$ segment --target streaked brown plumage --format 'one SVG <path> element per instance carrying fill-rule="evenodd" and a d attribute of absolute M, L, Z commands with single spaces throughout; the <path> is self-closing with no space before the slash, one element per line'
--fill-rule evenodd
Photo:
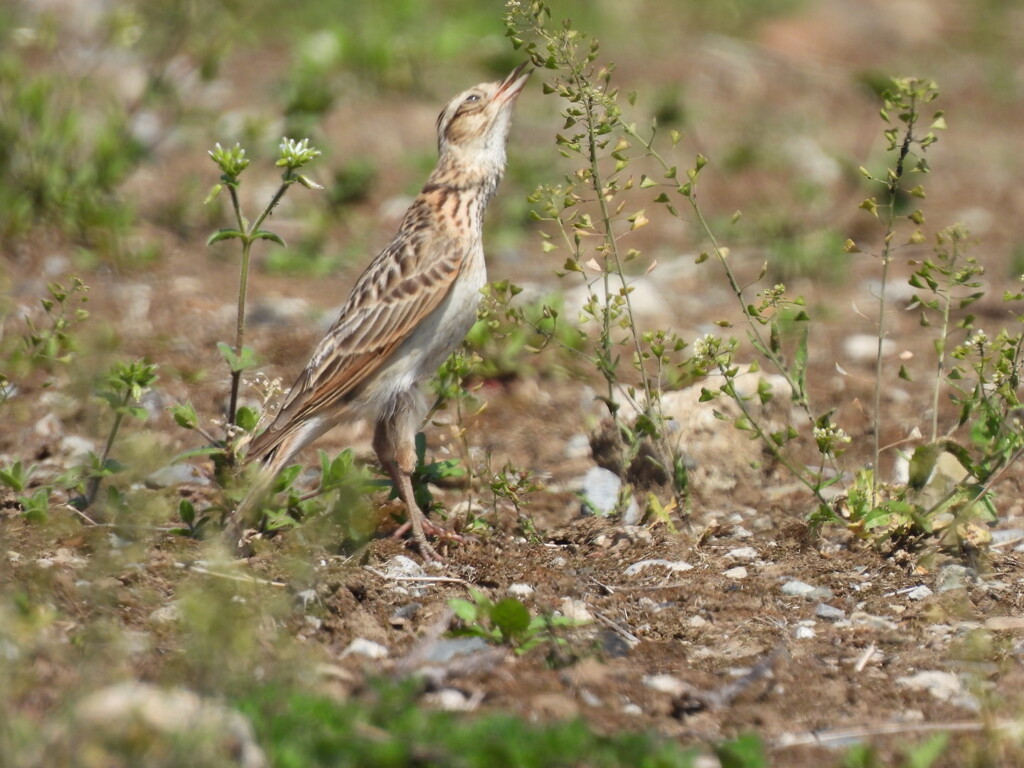
<path fill-rule="evenodd" d="M 487 279 L 481 235 L 484 213 L 499 184 L 505 165 L 505 149 L 513 106 L 528 77 L 523 64 L 502 81 L 477 85 L 450 100 L 437 121 L 439 161 L 387 247 L 373 260 L 356 283 L 339 316 L 292 387 L 273 423 L 251 443 L 246 461 L 262 460 L 261 471 L 228 526 L 229 535 L 236 539 L 279 472 L 297 453 L 336 425 L 354 418 L 364 417 L 375 420 L 374 448 L 381 462 L 392 477 L 408 511 L 413 537 L 424 556 L 437 557 L 425 537 L 423 512 L 416 506 L 410 478 L 416 463 L 414 439 L 423 411 L 419 383 L 430 376 L 464 337 L 475 320 L 480 291 Z"/>

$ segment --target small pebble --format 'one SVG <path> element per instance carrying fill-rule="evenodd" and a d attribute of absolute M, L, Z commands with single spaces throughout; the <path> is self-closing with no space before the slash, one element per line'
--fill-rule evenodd
<path fill-rule="evenodd" d="M 836 621 L 844 619 L 846 615 L 844 611 L 828 604 L 824 603 L 819 603 L 816 608 L 815 613 L 816 617 L 829 621 Z"/>
<path fill-rule="evenodd" d="M 177 602 L 171 602 L 156 609 L 150 613 L 149 618 L 150 623 L 161 625 L 171 624 L 180 620 L 182 612 L 180 606 Z"/>
<path fill-rule="evenodd" d="M 452 712 L 463 712 L 475 710 L 479 702 L 473 697 L 469 697 L 454 688 L 444 688 L 434 692 L 425 694 L 422 698 L 424 703 L 442 710 Z"/>
<path fill-rule="evenodd" d="M 355 638 L 341 654 L 342 658 L 352 655 L 357 655 L 372 659 L 383 659 L 388 657 L 389 653 L 388 649 L 384 646 L 378 643 L 362 638 Z"/>
<path fill-rule="evenodd" d="M 817 587 L 798 580 L 792 580 L 780 587 L 783 594 L 791 596 L 802 597 L 808 600 L 825 600 L 830 599 L 833 595 L 832 591 L 826 587 Z"/>
<path fill-rule="evenodd" d="M 737 580 L 741 580 L 747 578 L 748 574 L 747 569 L 742 566 L 738 566 L 727 570 L 722 574 L 727 578 Z"/>
<path fill-rule="evenodd" d="M 912 589 L 905 593 L 906 598 L 913 601 L 921 601 L 933 595 L 933 591 L 925 585 L 921 585 Z"/>
<path fill-rule="evenodd" d="M 733 549 L 726 553 L 726 557 L 736 560 L 747 561 L 757 560 L 759 553 L 755 548 L 747 546 Z"/>
<path fill-rule="evenodd" d="M 425 660 L 430 663 L 439 664 L 445 664 L 457 656 L 467 656 L 478 652 L 485 651 L 490 648 L 486 641 L 479 637 L 457 637 L 453 638 L 442 638 L 432 645 Z"/>
<path fill-rule="evenodd" d="M 1000 616 L 987 618 L 984 624 L 985 628 L 991 631 L 1019 631 L 1024 630 L 1024 617 L 1010 616 Z"/>
<path fill-rule="evenodd" d="M 797 639 L 813 639 L 816 635 L 816 631 L 813 625 L 815 622 L 808 622 L 800 622 L 794 631 L 794 637 Z"/>
<path fill-rule="evenodd" d="M 565 617 L 581 623 L 589 623 L 595 621 L 585 602 L 568 597 L 564 597 L 561 602 L 561 612 Z"/>
<path fill-rule="evenodd" d="M 870 629 L 896 631 L 899 629 L 898 624 L 884 617 L 868 614 L 862 611 L 856 611 L 850 615 L 850 621 L 853 626 L 865 627 Z"/>
<path fill-rule="evenodd" d="M 648 559 L 633 564 L 625 569 L 625 576 L 630 577 L 635 576 L 647 568 L 656 567 L 662 567 L 672 572 L 682 572 L 690 570 L 694 567 L 685 561 L 672 561 L 665 559 Z"/>
<path fill-rule="evenodd" d="M 671 675 L 665 674 L 645 675 L 642 680 L 644 686 L 653 690 L 673 696 L 679 696 L 686 692 L 686 685 L 679 679 Z"/>
<path fill-rule="evenodd" d="M 535 591 L 533 587 L 524 583 L 512 583 L 507 590 L 508 594 L 517 597 L 524 597 L 533 594 Z"/>
<path fill-rule="evenodd" d="M 926 690 L 933 696 L 941 701 L 951 701 L 964 695 L 964 689 L 960 679 L 956 674 L 938 670 L 925 670 L 909 676 L 899 677 L 895 680 L 896 684 L 914 690 Z"/>
<path fill-rule="evenodd" d="M 969 578 L 969 569 L 963 565 L 955 564 L 944 565 L 940 570 L 937 590 L 943 592 L 965 588 Z"/>

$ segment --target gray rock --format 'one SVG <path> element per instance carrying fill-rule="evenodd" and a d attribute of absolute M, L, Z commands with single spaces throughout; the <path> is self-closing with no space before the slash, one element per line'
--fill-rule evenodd
<path fill-rule="evenodd" d="M 826 603 L 819 603 L 816 608 L 815 613 L 816 617 L 829 621 L 838 621 L 844 619 L 846 615 L 844 611 Z"/>
<path fill-rule="evenodd" d="M 648 688 L 655 691 L 668 694 L 674 697 L 680 696 L 687 691 L 687 685 L 681 680 L 673 676 L 666 674 L 645 675 L 642 680 L 643 685 Z"/>
<path fill-rule="evenodd" d="M 486 641 L 479 637 L 457 637 L 455 638 L 442 638 L 433 644 L 425 659 L 426 663 L 444 664 L 459 656 L 465 656 L 491 649 Z"/>
<path fill-rule="evenodd" d="M 865 613 L 862 611 L 856 611 L 850 615 L 850 622 L 852 626 L 879 630 L 898 631 L 899 627 L 897 623 L 887 618 Z"/>
<path fill-rule="evenodd" d="M 565 457 L 569 459 L 576 459 L 589 458 L 592 453 L 589 437 L 585 434 L 580 433 L 572 436 L 565 444 L 564 453 Z"/>
<path fill-rule="evenodd" d="M 590 469 L 583 478 L 583 488 L 582 493 L 585 503 L 585 510 L 599 516 L 605 516 L 613 513 L 618 506 L 622 480 L 614 473 L 604 468 L 595 466 Z M 631 498 L 623 515 L 623 522 L 628 525 L 632 525 L 636 523 L 640 515 L 639 508 L 635 500 Z"/>
<path fill-rule="evenodd" d="M 448 712 L 465 712 L 475 710 L 479 704 L 480 698 L 473 696 L 468 696 L 455 688 L 444 688 L 440 690 L 426 694 L 421 698 L 425 704 Z"/>
<path fill-rule="evenodd" d="M 372 659 L 383 659 L 388 657 L 389 653 L 388 649 L 383 645 L 364 638 L 355 638 L 346 648 L 342 654 L 342 658 L 352 655 L 357 655 Z"/>
<path fill-rule="evenodd" d="M 148 475 L 145 480 L 146 486 L 154 489 L 174 487 L 189 484 L 206 486 L 210 485 L 210 480 L 195 467 L 188 464 L 173 464 L 161 468 Z"/>
<path fill-rule="evenodd" d="M 413 618 L 423 608 L 422 603 L 414 601 L 400 606 L 392 613 L 391 620 L 392 623 L 399 622 L 399 623 L 407 621 Z"/>
<path fill-rule="evenodd" d="M 747 578 L 748 574 L 746 567 L 742 566 L 736 566 L 723 572 L 724 577 L 735 580 L 741 580 Z"/>
<path fill-rule="evenodd" d="M 176 601 L 162 606 L 151 612 L 149 616 L 149 620 L 151 624 L 165 625 L 175 623 L 181 619 L 182 613 L 180 604 Z"/>
<path fill-rule="evenodd" d="M 925 585 L 920 585 L 904 593 L 906 598 L 913 601 L 920 601 L 925 599 L 933 594 L 933 591 Z"/>
<path fill-rule="evenodd" d="M 759 556 L 758 550 L 752 547 L 748 546 L 734 549 L 726 553 L 726 557 L 731 559 L 745 561 L 751 561 L 756 560 Z"/>
<path fill-rule="evenodd" d="M 405 555 L 397 555 L 388 561 L 385 571 L 388 576 L 395 580 L 391 582 L 391 590 L 417 597 L 426 594 L 430 586 L 429 582 L 412 580 L 406 581 L 402 579 L 415 579 L 427 576 L 426 570 L 420 564 Z"/>
<path fill-rule="evenodd" d="M 940 568 L 937 588 L 939 592 L 943 592 L 965 588 L 969 580 L 973 580 L 971 570 L 964 566 L 959 564 L 947 564 Z"/>
<path fill-rule="evenodd" d="M 1016 543 L 1024 540 L 1024 529 L 1004 529 L 1000 530 L 993 530 L 991 533 L 992 539 L 991 543 L 993 546 L 1000 545 L 1005 545 L 1009 543 Z"/>
<path fill-rule="evenodd" d="M 624 573 L 628 577 L 632 577 L 637 575 L 644 570 L 653 567 L 659 567 L 664 568 L 672 572 L 683 572 L 693 569 L 693 566 L 684 561 L 672 561 L 665 559 L 648 559 L 633 564 L 626 568 Z"/>
<path fill-rule="evenodd" d="M 784 584 L 781 588 L 782 593 L 789 596 L 801 597 L 808 600 L 829 600 L 833 595 L 832 591 L 826 587 L 817 587 L 798 580 L 793 580 Z"/>
<path fill-rule="evenodd" d="M 812 623 L 802 622 L 794 629 L 794 639 L 813 639 L 817 633 Z"/>
<path fill-rule="evenodd" d="M 914 690 L 925 690 L 938 700 L 958 705 L 973 710 L 978 709 L 978 703 L 966 690 L 960 677 L 948 672 L 937 670 L 924 670 L 912 675 L 896 678 L 896 684 Z"/>
<path fill-rule="evenodd" d="M 60 441 L 60 451 L 71 463 L 76 464 L 86 461 L 90 453 L 95 453 L 98 447 L 96 441 L 77 435 L 67 435 Z"/>

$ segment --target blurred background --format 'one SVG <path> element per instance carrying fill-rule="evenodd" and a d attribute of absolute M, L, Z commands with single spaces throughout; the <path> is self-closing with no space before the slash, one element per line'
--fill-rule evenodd
<path fill-rule="evenodd" d="M 187 245 L 199 266 L 213 257 L 197 241 L 224 211 L 201 203 L 216 176 L 205 152 L 214 143 L 242 142 L 255 161 L 272 157 L 281 136 L 308 137 L 326 153 L 315 172 L 326 193 L 292 195 L 279 216 L 293 230 L 288 253 L 268 248 L 263 267 L 281 275 L 322 275 L 368 257 L 392 232 L 399 197 L 414 193 L 434 160 L 433 119 L 448 97 L 475 81 L 500 77 L 521 60 L 504 37 L 503 4 L 400 0 L 375 4 L 307 0 L 200 3 L 103 0 L 7 0 L 0 9 L 0 231 L 5 259 L 16 271 L 36 269 L 41 256 L 63 253 L 75 270 L 102 265 L 126 272 L 160 263 Z M 837 247 L 865 224 L 855 207 L 867 189 L 856 168 L 871 165 L 882 149 L 877 94 L 891 76 L 912 75 L 937 80 L 950 129 L 932 151 L 931 213 L 964 221 L 1009 275 L 1024 269 L 1024 243 L 1015 224 L 1021 213 L 1019 126 L 1024 75 L 1024 7 L 1010 0 L 727 0 L 710 4 L 698 0 L 560 0 L 551 10 L 602 42 L 602 60 L 616 63 L 615 85 L 638 94 L 634 118 L 682 131 L 681 161 L 700 151 L 712 160 L 704 207 L 725 219 L 742 208 L 743 221 L 729 236 L 737 244 L 763 249 L 780 275 L 839 279 L 848 268 Z M 533 248 L 524 196 L 540 183 L 557 181 L 553 134 L 559 124 L 557 99 L 540 95 L 539 74 L 519 106 L 506 185 L 490 222 L 494 255 Z M 645 235 L 653 247 L 679 253 L 696 247 L 691 233 L 656 223 Z"/>
<path fill-rule="evenodd" d="M 505 37 L 504 4 L 401 0 L 384 3 L 260 0 L 201 3 L 190 0 L 6 0 L 0 9 L 0 229 L 7 310 L 36 301 L 47 281 L 78 273 L 90 284 L 93 316 L 107 319 L 96 349 L 122 348 L 172 363 L 179 398 L 220 363 L 213 343 L 231 334 L 237 278 L 236 250 L 230 244 L 204 245 L 210 231 L 229 222 L 226 197 L 203 204 L 218 174 L 206 150 L 240 141 L 254 161 L 243 180 L 244 209 L 260 209 L 279 180 L 272 163 L 281 137 L 308 138 L 325 153 L 308 171 L 326 190 L 292 189 L 271 222 L 290 247 L 259 246 L 252 291 L 254 343 L 281 373 L 298 366 L 363 266 L 388 240 L 435 160 L 434 118 L 451 95 L 480 80 L 499 78 L 522 60 Z M 638 95 L 629 119 L 682 133 L 676 156 L 682 168 L 699 152 L 711 159 L 700 188 L 701 204 L 744 275 L 754 277 L 765 262 L 768 277 L 804 294 L 822 322 L 872 335 L 871 320 L 835 308 L 872 302 L 878 263 L 868 255 L 842 253 L 845 239 L 876 246 L 882 229 L 857 206 L 873 189 L 857 169 L 885 170 L 879 94 L 893 75 L 936 79 L 949 128 L 929 151 L 925 232 L 930 234 L 959 220 L 970 229 L 995 302 L 1024 270 L 1020 135 L 1024 81 L 1024 5 L 1008 0 L 673 0 L 560 0 L 551 12 L 602 43 L 600 62 L 616 64 L 613 85 Z M 508 174 L 489 214 L 487 240 L 492 278 L 513 277 L 543 293 L 559 289 L 553 276 L 565 255 L 543 253 L 526 197 L 540 184 L 556 184 L 571 167 L 554 146 L 563 104 L 542 92 L 539 71 L 520 100 L 510 143 Z M 690 339 L 727 309 L 732 297 L 718 273 L 693 265 L 703 237 L 684 221 L 654 214 L 632 242 L 662 269 L 643 307 Z M 223 386 L 219 379 L 206 402 L 214 410 Z"/>

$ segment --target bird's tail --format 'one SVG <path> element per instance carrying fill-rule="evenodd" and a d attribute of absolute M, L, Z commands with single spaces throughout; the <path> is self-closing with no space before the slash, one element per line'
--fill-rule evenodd
<path fill-rule="evenodd" d="M 237 547 L 240 539 L 246 528 L 256 523 L 260 508 L 278 475 L 296 454 L 326 431 L 330 425 L 324 425 L 318 419 L 292 424 L 271 434 L 266 431 L 255 439 L 246 457 L 246 464 L 258 464 L 258 469 L 245 496 L 229 517 L 225 529 L 225 535 L 232 545 Z"/>

